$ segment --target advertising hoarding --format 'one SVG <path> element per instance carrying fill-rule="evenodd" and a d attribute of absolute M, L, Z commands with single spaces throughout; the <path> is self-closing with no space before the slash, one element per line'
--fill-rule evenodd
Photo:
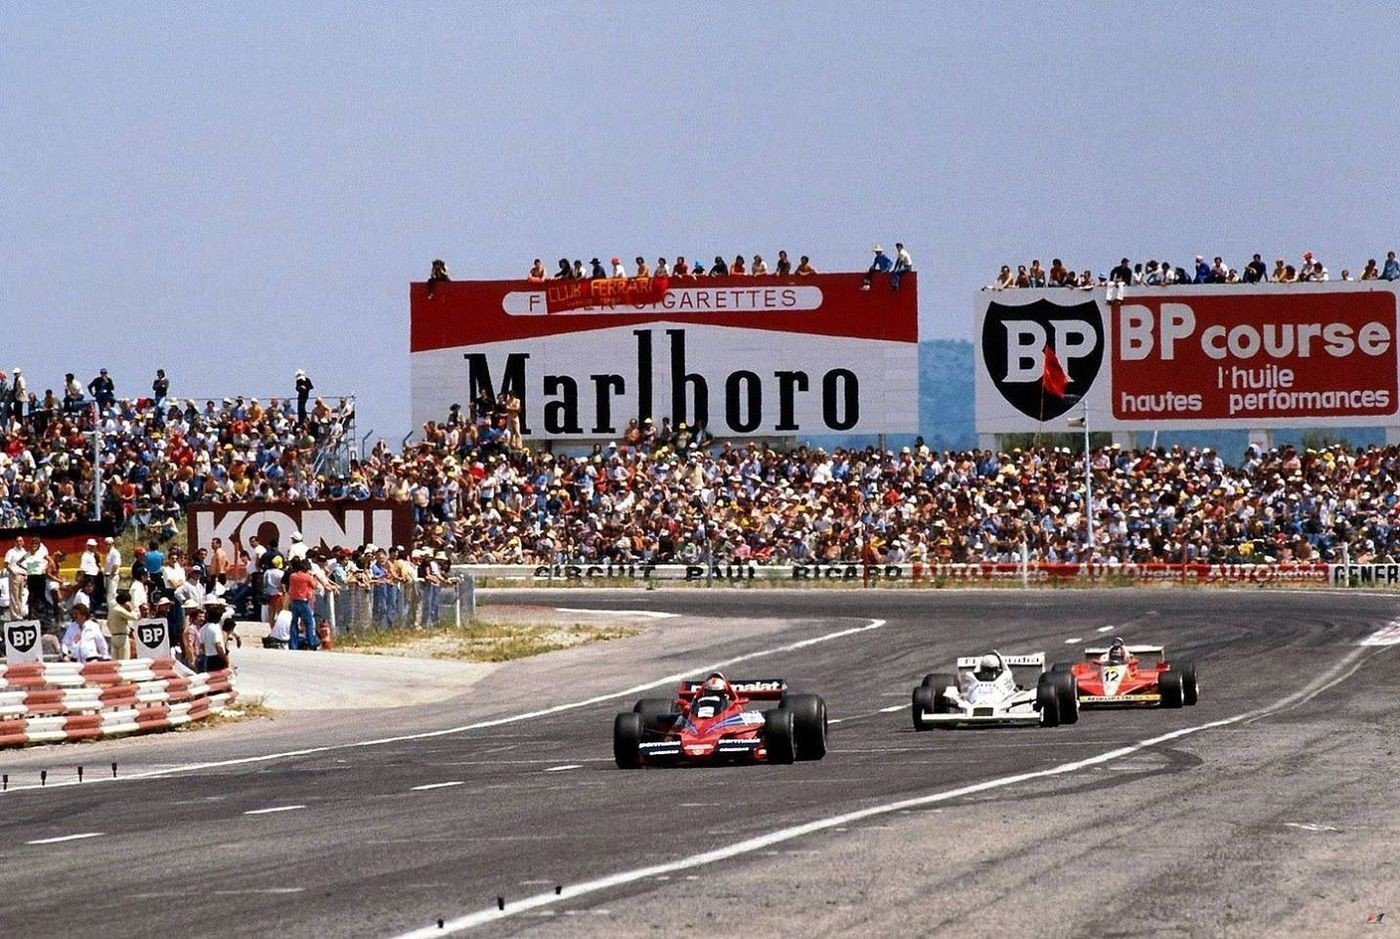
<path fill-rule="evenodd" d="M 894 291 L 889 274 L 879 275 L 866 290 L 862 274 L 831 274 L 796 277 L 671 278 L 656 301 L 575 308 L 552 299 L 548 291 L 562 282 L 458 282 L 411 285 L 411 406 L 415 423 L 445 419 L 453 403 L 466 407 L 482 389 L 494 396 L 505 390 L 522 399 L 521 432 L 525 440 L 579 440 L 616 438 L 633 418 L 704 425 L 717 437 L 901 433 L 917 431 L 917 276 L 909 273 Z M 613 291 L 628 300 L 651 299 L 645 292 Z"/>
<path fill-rule="evenodd" d="M 1400 345 L 1397 341 L 1397 284 L 1374 281 L 1363 283 L 1208 285 L 1122 288 L 1112 300 L 1106 288 L 983 291 L 976 298 L 976 366 L 977 429 L 984 434 L 1060 430 L 1045 423 L 1080 412 L 1086 403 L 1091 428 L 1103 430 L 1388 426 L 1400 425 Z"/>

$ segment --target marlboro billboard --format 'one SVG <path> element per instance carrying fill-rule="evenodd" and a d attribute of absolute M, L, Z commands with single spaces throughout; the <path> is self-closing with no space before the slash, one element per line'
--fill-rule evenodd
<path fill-rule="evenodd" d="M 617 437 L 633 418 L 706 426 L 717 437 L 902 433 L 917 432 L 917 277 L 907 273 L 896 292 L 887 273 L 863 290 L 863 274 L 830 274 L 805 277 L 672 278 L 666 282 L 450 282 L 436 285 L 431 298 L 422 283 L 410 289 L 412 409 L 415 423 L 444 419 L 455 402 L 465 406 L 481 392 L 508 392 L 522 399 L 522 432 L 526 439 L 583 440 Z"/>
<path fill-rule="evenodd" d="M 1397 340 L 1397 300 L 1400 284 L 1374 282 L 1344 283 L 1130 287 L 1111 300 L 1105 288 L 984 291 L 976 300 L 976 381 L 977 431 L 985 434 L 1063 429 L 1065 414 L 1077 414 L 1087 404 L 1092 430 L 1400 426 L 1400 344 Z"/>

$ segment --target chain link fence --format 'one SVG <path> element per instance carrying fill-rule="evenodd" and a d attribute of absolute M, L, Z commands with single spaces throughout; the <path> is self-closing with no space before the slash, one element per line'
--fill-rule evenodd
<path fill-rule="evenodd" d="M 424 582 L 390 583 L 368 585 L 349 584 L 340 593 L 318 600 L 316 613 L 318 620 L 328 620 L 338 634 L 395 629 L 422 629 L 438 627 L 461 627 L 469 622 L 475 611 L 475 586 L 473 577 L 468 575 L 437 584 Z"/>

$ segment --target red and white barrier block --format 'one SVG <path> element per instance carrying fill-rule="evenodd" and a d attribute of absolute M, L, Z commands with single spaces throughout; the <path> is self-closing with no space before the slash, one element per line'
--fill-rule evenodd
<path fill-rule="evenodd" d="M 164 730 L 222 712 L 236 697 L 231 669 L 194 674 L 171 659 L 139 659 L 96 663 L 37 663 L 0 667 L 0 747 L 78 740 Z"/>

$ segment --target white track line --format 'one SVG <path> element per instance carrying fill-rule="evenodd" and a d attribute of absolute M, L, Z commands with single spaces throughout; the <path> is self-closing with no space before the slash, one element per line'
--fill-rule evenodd
<path fill-rule="evenodd" d="M 460 786 L 465 784 L 464 781 L 450 781 L 446 782 L 442 782 L 422 785 L 411 787 L 411 791 L 426 791 L 444 788 Z"/>
<path fill-rule="evenodd" d="M 1083 641 L 1083 637 L 1072 637 L 1064 641 L 1064 644 L 1069 645 L 1073 645 L 1079 643 Z"/>
<path fill-rule="evenodd" d="M 904 709 L 909 705 L 902 704 L 899 704 L 879 709 L 879 713 L 890 713 Z"/>
<path fill-rule="evenodd" d="M 125 775 L 117 778 L 101 777 L 82 784 L 89 787 L 96 784 L 176 777 L 208 769 L 255 764 L 281 759 L 455 735 L 470 731 L 496 727 L 532 720 L 615 700 L 628 698 L 658 687 L 675 684 L 698 673 L 722 670 L 739 663 L 789 652 L 877 629 L 885 625 L 885 619 L 871 619 L 864 625 L 839 630 L 775 647 L 742 654 L 712 663 L 694 666 L 646 683 L 572 702 L 499 718 L 491 719 L 439 730 L 339 744 L 335 744 L 226 760 L 187 764 Z M 7 794 L 44 788 L 51 790 L 80 784 L 75 780 L 51 783 L 45 787 L 35 784 L 10 787 L 7 793 L 0 793 L 0 798 Z"/>
<path fill-rule="evenodd" d="M 1110 631 L 1115 627 L 1111 624 L 1105 626 L 1099 627 L 1096 631 L 1100 633 L 1105 633 Z"/>
<path fill-rule="evenodd" d="M 84 833 L 41 839 L 31 840 L 24 843 L 27 845 L 45 845 L 99 837 L 105 833 L 99 832 Z"/>
<path fill-rule="evenodd" d="M 962 787 L 831 816 L 759 836 L 677 860 L 621 872 L 578 884 L 564 886 L 559 894 L 542 893 L 508 904 L 506 909 L 488 908 L 445 922 L 442 929 L 432 926 L 401 934 L 397 939 L 425 939 L 473 928 L 554 903 L 760 851 L 817 832 L 849 827 L 854 822 L 915 809 L 1029 781 L 1073 773 L 1088 767 L 1106 764 L 1149 748 L 1207 730 L 1261 719 L 1302 703 L 1350 676 L 1362 663 L 1363 657 L 1379 649 L 1356 648 L 1306 687 L 1266 707 L 1163 734 L 1081 760 L 1065 763 L 1048 769 L 1001 777 Z"/>
<path fill-rule="evenodd" d="M 245 811 L 243 814 L 248 816 L 257 815 L 271 814 L 298 810 L 307 808 L 302 804 L 296 804 L 271 807 L 262 809 Z"/>
<path fill-rule="evenodd" d="M 577 769 L 581 768 L 582 764 L 565 764 L 544 769 L 541 771 L 550 773 Z"/>
<path fill-rule="evenodd" d="M 565 613 L 628 616 L 658 619 L 674 618 L 680 615 L 676 613 L 644 610 L 621 610 L 582 608 L 554 608 L 558 612 Z"/>

